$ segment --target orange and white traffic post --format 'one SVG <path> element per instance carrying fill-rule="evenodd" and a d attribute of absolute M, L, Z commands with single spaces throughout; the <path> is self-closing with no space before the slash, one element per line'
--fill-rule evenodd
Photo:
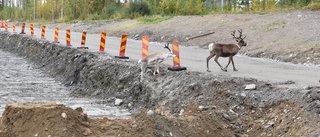
<path fill-rule="evenodd" d="M 4 28 L 4 22 L 2 20 L 0 23 L 0 28 Z"/>
<path fill-rule="evenodd" d="M 45 36 L 46 26 L 42 26 L 41 37 L 43 39 L 45 39 Z"/>
<path fill-rule="evenodd" d="M 121 41 L 120 48 L 119 56 L 114 56 L 117 58 L 124 59 L 128 59 L 130 58 L 125 56 L 125 52 L 127 41 L 128 35 L 127 34 L 123 34 L 122 37 Z"/>
<path fill-rule="evenodd" d="M 66 29 L 66 46 L 71 46 L 71 38 L 70 35 L 71 37 L 71 33 L 70 29 Z"/>
<path fill-rule="evenodd" d="M 5 31 L 8 31 L 8 22 L 5 22 Z"/>
<path fill-rule="evenodd" d="M 180 62 L 179 47 L 179 43 L 177 42 L 172 42 L 172 46 L 173 54 L 174 54 L 177 56 L 173 58 L 173 67 L 169 67 L 168 70 L 175 71 L 187 70 L 186 69 L 186 67 L 182 67 L 180 66 Z"/>
<path fill-rule="evenodd" d="M 86 39 L 86 32 L 84 32 L 86 31 L 82 32 L 82 35 L 81 46 L 76 48 L 80 49 L 88 49 L 88 47 L 85 47 Z"/>
<path fill-rule="evenodd" d="M 101 35 L 100 43 L 100 47 L 99 51 L 102 52 L 104 52 L 106 39 L 106 32 L 102 32 Z"/>
<path fill-rule="evenodd" d="M 34 33 L 34 28 L 33 24 L 30 24 L 30 30 L 31 36 L 35 36 Z"/>
<path fill-rule="evenodd" d="M 144 57 L 148 56 L 148 50 L 149 40 L 148 42 L 149 37 L 147 36 L 142 36 L 142 58 L 146 58 Z"/>
<path fill-rule="evenodd" d="M 15 33 L 16 32 L 16 28 L 15 23 L 12 23 L 13 32 Z"/>
<path fill-rule="evenodd" d="M 59 35 L 59 28 L 57 27 L 55 28 L 54 39 L 54 43 L 61 43 L 58 41 Z"/>
<path fill-rule="evenodd" d="M 25 23 L 22 23 L 22 28 L 20 34 L 26 34 L 25 31 Z"/>

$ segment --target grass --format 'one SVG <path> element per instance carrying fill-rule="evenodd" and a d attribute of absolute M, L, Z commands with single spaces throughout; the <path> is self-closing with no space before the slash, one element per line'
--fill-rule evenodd
<path fill-rule="evenodd" d="M 138 20 L 138 22 L 145 24 L 156 24 L 161 22 L 172 18 L 174 16 L 166 16 L 164 17 L 144 17 L 136 19 Z"/>
<path fill-rule="evenodd" d="M 318 3 L 312 3 L 305 7 L 306 8 L 312 10 L 320 10 L 320 2 L 316 2 Z"/>

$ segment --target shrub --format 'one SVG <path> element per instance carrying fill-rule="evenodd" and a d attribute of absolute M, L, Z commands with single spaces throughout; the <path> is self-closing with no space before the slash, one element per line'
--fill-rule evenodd
<path fill-rule="evenodd" d="M 133 2 L 130 2 L 129 13 L 129 14 L 133 15 L 132 14 L 136 15 L 136 14 L 144 16 L 146 15 L 150 15 L 151 13 L 151 11 L 148 4 L 144 1 L 139 0 L 138 2 L 137 0 Z"/>
<path fill-rule="evenodd" d="M 320 10 L 320 3 L 313 3 L 311 4 L 310 4 L 306 7 L 307 9 L 316 10 Z"/>

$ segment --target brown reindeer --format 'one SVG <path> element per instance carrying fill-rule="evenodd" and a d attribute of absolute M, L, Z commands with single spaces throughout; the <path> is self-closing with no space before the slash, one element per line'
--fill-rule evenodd
<path fill-rule="evenodd" d="M 233 56 L 236 55 L 241 48 L 242 46 L 246 46 L 247 45 L 245 41 L 244 43 L 244 38 L 245 40 L 246 36 L 242 38 L 242 31 L 241 29 L 237 31 L 240 33 L 239 37 L 236 37 L 235 35 L 235 31 L 234 31 L 230 34 L 236 39 L 236 43 L 234 44 L 222 44 L 218 43 L 214 44 L 215 43 L 210 43 L 208 47 L 209 47 L 210 54 L 207 58 L 207 71 L 210 72 L 211 72 L 209 68 L 209 61 L 212 57 L 216 56 L 215 57 L 214 61 L 220 66 L 221 70 L 226 71 L 227 71 L 227 68 L 231 61 L 232 63 L 234 72 L 238 70 L 235 67 L 233 59 Z M 225 68 L 222 67 L 218 61 L 219 56 L 220 57 L 229 57 L 229 59 L 228 63 Z"/>

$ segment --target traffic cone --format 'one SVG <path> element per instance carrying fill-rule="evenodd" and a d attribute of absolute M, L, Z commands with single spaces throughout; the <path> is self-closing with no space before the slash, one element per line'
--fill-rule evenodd
<path fill-rule="evenodd" d="M 127 34 L 123 34 L 122 37 L 121 41 L 120 48 L 119 56 L 115 56 L 116 58 L 123 59 L 129 59 L 129 57 L 126 57 L 125 54 L 126 45 L 127 41 L 127 36 L 128 38 Z"/>
<path fill-rule="evenodd" d="M 169 67 L 168 70 L 175 71 L 187 70 L 186 69 L 186 67 L 181 67 L 180 64 L 180 59 L 179 50 L 179 46 L 178 42 L 172 42 L 172 46 L 173 54 L 174 54 L 177 56 L 173 58 L 173 67 Z"/>
<path fill-rule="evenodd" d="M 86 39 L 86 33 L 85 30 L 82 34 L 81 46 L 76 48 L 80 49 L 88 49 L 88 47 L 85 47 Z"/>

